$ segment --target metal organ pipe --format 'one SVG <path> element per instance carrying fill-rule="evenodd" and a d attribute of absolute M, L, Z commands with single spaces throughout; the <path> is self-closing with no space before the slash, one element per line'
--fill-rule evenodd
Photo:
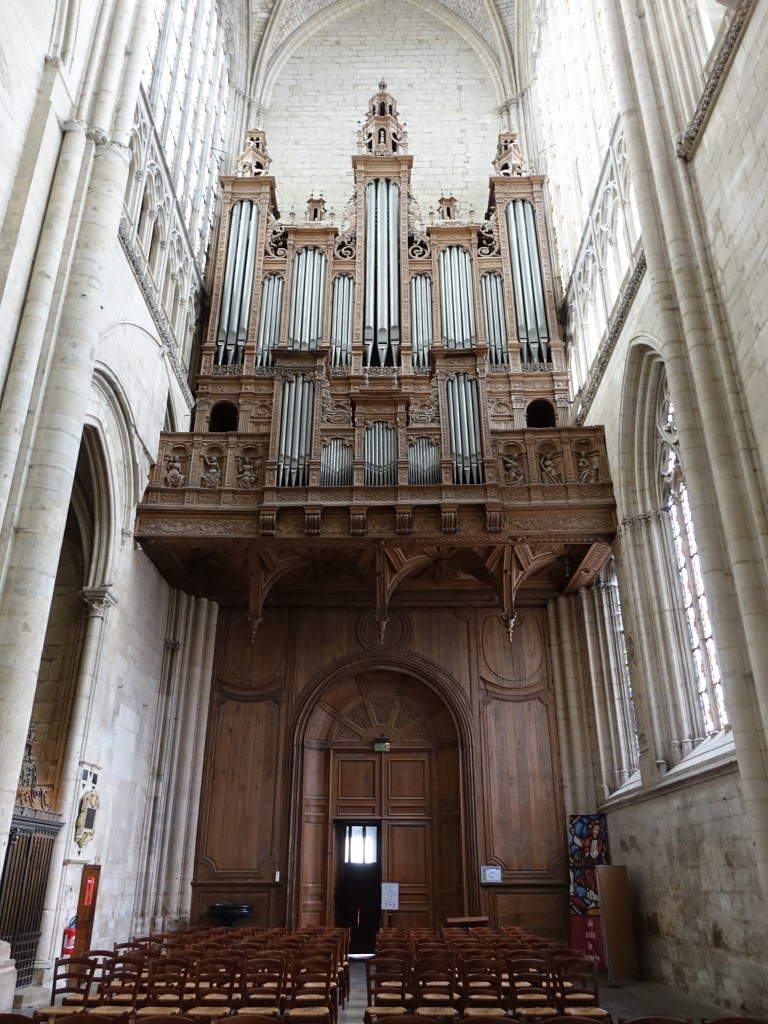
<path fill-rule="evenodd" d="M 217 365 L 240 365 L 243 360 L 243 353 L 247 335 L 255 262 L 259 209 L 257 205 L 249 200 L 243 200 L 232 207 L 229 237 L 216 343 L 216 355 L 215 360 Z"/>
<path fill-rule="evenodd" d="M 334 279 L 331 342 L 331 366 L 349 366 L 351 362 L 351 357 L 353 326 L 354 294 L 354 278 L 350 275 L 340 275 Z"/>
<path fill-rule="evenodd" d="M 353 449 L 351 444 L 342 438 L 331 438 L 323 447 L 321 453 L 320 478 L 320 486 L 351 486 L 353 482 Z"/>
<path fill-rule="evenodd" d="M 283 385 L 280 424 L 280 434 L 278 456 L 278 486 L 305 486 L 308 481 L 308 472 L 311 449 L 314 391 L 314 382 L 297 373 L 292 379 L 285 380 Z"/>
<path fill-rule="evenodd" d="M 441 483 L 440 451 L 439 446 L 428 438 L 418 438 L 415 442 L 409 445 L 408 454 L 408 483 L 415 485 L 435 485 Z"/>
<path fill-rule="evenodd" d="M 481 278 L 481 286 L 485 323 L 486 337 L 488 341 L 490 361 L 494 364 L 507 364 L 509 360 L 506 320 L 504 308 L 502 279 L 500 274 L 494 272 L 483 274 Z"/>
<path fill-rule="evenodd" d="M 465 373 L 460 373 L 447 381 L 447 402 L 453 466 L 453 482 L 458 484 L 465 483 L 469 484 L 482 483 L 484 479 L 482 448 L 479 414 L 477 382 Z"/>
<path fill-rule="evenodd" d="M 440 252 L 439 259 L 441 306 L 442 339 L 445 346 L 452 349 L 473 347 L 476 342 L 476 333 L 471 258 L 468 251 L 458 246 L 451 246 Z"/>
<path fill-rule="evenodd" d="M 366 365 L 399 366 L 400 329 L 399 215 L 400 187 L 386 179 L 378 179 L 366 186 L 365 206 L 366 216 L 365 314 L 364 335 Z"/>
<path fill-rule="evenodd" d="M 549 338 L 546 317 L 542 273 L 539 255 L 533 206 L 525 200 L 514 200 L 506 206 L 506 218 L 512 268 L 518 329 L 518 338 L 521 348 L 522 362 L 549 362 Z"/>
<path fill-rule="evenodd" d="M 424 368 L 428 367 L 429 352 L 433 342 L 432 299 L 432 280 L 427 274 L 417 274 L 411 280 L 411 320 L 412 360 L 415 367 Z"/>
<path fill-rule="evenodd" d="M 297 252 L 294 257 L 288 337 L 290 347 L 294 349 L 308 350 L 317 348 L 322 337 L 325 284 L 326 255 L 322 250 L 310 247 Z"/>
<path fill-rule="evenodd" d="M 382 421 L 377 421 L 366 427 L 364 438 L 364 481 L 367 486 L 388 486 L 395 485 L 397 481 L 397 436 L 395 430 L 389 425 Z"/>
<path fill-rule="evenodd" d="M 262 289 L 262 299 L 259 332 L 256 351 L 256 366 L 267 366 L 271 364 L 271 354 L 279 339 L 284 280 L 281 275 L 271 274 L 264 277 Z"/>

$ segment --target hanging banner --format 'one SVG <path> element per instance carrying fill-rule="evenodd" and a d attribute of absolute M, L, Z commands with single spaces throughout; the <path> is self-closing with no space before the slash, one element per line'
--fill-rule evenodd
<path fill-rule="evenodd" d="M 597 875 L 597 867 L 608 863 L 607 821 L 604 814 L 569 816 L 570 919 L 570 943 L 573 948 L 582 950 L 602 968 L 604 964 L 604 957 Z"/>

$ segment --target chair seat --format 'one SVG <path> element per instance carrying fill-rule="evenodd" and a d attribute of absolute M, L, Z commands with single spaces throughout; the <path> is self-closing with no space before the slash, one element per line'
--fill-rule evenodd
<path fill-rule="evenodd" d="M 464 1011 L 464 1017 L 479 1016 L 491 1016 L 506 1017 L 507 1015 L 505 1010 L 501 1007 L 466 1007 Z"/>

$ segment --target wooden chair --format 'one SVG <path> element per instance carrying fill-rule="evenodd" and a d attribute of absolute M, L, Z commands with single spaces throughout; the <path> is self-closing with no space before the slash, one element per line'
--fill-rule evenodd
<path fill-rule="evenodd" d="M 136 1016 L 142 1019 L 151 1016 L 176 1016 L 182 1014 L 188 1000 L 187 982 L 191 979 L 190 960 L 186 958 L 175 955 L 159 957 L 150 960 L 146 988 L 146 997 L 142 1000 L 143 1004 L 137 1011 Z"/>
<path fill-rule="evenodd" d="M 30 1017 L 26 1014 L 8 1011 L 9 1012 L 0 1012 L 0 1024 L 30 1024 Z M 99 1023 L 103 1024 L 103 1021 Z"/>
<path fill-rule="evenodd" d="M 83 1012 L 87 1008 L 95 967 L 95 962 L 86 957 L 67 957 L 55 959 L 51 991 L 51 1001 L 48 1007 L 36 1009 L 33 1014 L 33 1019 L 37 1021 L 52 1021 Z"/>
<path fill-rule="evenodd" d="M 503 989 L 502 966 L 499 960 L 492 957 L 471 955 L 459 961 L 459 983 L 460 1013 L 463 1018 L 479 1015 L 488 1016 L 506 1016 Z"/>
<path fill-rule="evenodd" d="M 303 965 L 301 960 L 294 960 L 290 981 L 290 993 L 284 1015 L 284 1019 L 292 1024 L 331 1024 L 333 1015 L 331 988 L 333 980 L 333 972 L 330 966 L 316 966 L 312 964 Z"/>
<path fill-rule="evenodd" d="M 620 1024 L 694 1024 L 693 1018 L 685 1018 L 661 1016 L 642 1016 L 633 1018 L 619 1018 Z"/>
<path fill-rule="evenodd" d="M 382 956 L 366 962 L 366 982 L 367 1006 L 364 1015 L 364 1024 L 372 1024 L 373 1020 L 383 1017 L 400 1016 L 410 1013 L 412 1006 L 409 988 L 411 969 L 409 960 Z"/>
<path fill-rule="evenodd" d="M 521 1021 L 528 1021 L 556 1016 L 560 1013 L 548 963 L 544 958 L 511 958 L 507 963 L 509 986 L 506 994 L 507 1008 L 510 1015 Z"/>
<path fill-rule="evenodd" d="M 414 962 L 412 988 L 415 1006 L 414 1014 L 418 1016 L 435 1017 L 442 1021 L 452 1021 L 458 1016 L 460 1003 L 456 980 L 456 974 L 452 959 L 447 956 L 430 956 L 424 959 L 419 958 Z"/>
<path fill-rule="evenodd" d="M 260 1015 L 271 1019 L 282 1015 L 285 1008 L 286 986 L 288 965 L 287 958 L 278 954 L 273 955 L 268 951 L 262 951 L 254 956 L 248 957 L 244 960 L 239 983 L 235 995 L 233 1011 L 238 1017 Z"/>
<path fill-rule="evenodd" d="M 576 968 L 557 966 L 555 970 L 553 982 L 558 1010 L 563 1015 L 576 1015 L 603 1020 L 610 1018 L 609 1012 L 600 1006 L 598 976 L 596 964 L 590 960 Z"/>
<path fill-rule="evenodd" d="M 714 1018 L 702 1018 L 702 1024 L 768 1024 L 768 1018 L 756 1018 L 736 1015 L 738 1016 L 725 1016 Z"/>
<path fill-rule="evenodd" d="M 243 967 L 243 958 L 226 954 L 201 957 L 197 962 L 194 973 L 194 981 L 190 992 L 185 1000 L 185 1015 L 197 1021 L 215 1021 L 230 1014 L 236 1001 L 238 986 Z"/>
<path fill-rule="evenodd" d="M 144 955 L 114 956 L 99 989 L 98 1000 L 92 1009 L 101 1015 L 116 1019 L 127 1013 L 135 1013 L 142 1000 L 147 960 Z"/>

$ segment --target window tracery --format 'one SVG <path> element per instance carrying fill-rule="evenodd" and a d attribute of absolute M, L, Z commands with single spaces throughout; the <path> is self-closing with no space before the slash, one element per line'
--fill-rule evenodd
<path fill-rule="evenodd" d="M 710 735 L 728 724 L 723 687 L 713 632 L 688 494 L 678 448 L 678 437 L 674 405 L 669 391 L 665 388 L 661 404 L 658 429 L 661 441 L 660 470 L 664 502 L 669 514 L 669 519 L 693 661 L 697 696 L 701 718 L 706 734 Z"/>

